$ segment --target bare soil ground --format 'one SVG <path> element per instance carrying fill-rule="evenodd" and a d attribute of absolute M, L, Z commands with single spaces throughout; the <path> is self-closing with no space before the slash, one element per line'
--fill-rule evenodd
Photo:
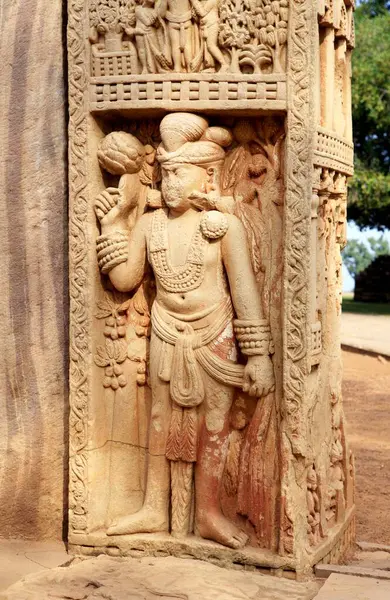
<path fill-rule="evenodd" d="M 344 376 L 343 383 L 343 391 L 344 405 L 348 428 L 348 438 L 355 455 L 356 471 L 356 499 L 357 513 L 356 534 L 357 540 L 380 543 L 390 545 L 390 361 L 372 356 L 347 351 L 343 351 Z"/>

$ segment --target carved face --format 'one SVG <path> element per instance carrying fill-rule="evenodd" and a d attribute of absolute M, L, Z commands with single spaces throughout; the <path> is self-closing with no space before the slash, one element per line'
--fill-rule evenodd
<path fill-rule="evenodd" d="M 170 166 L 169 169 L 162 167 L 162 181 L 161 188 L 163 199 L 168 207 L 177 210 L 186 211 L 191 205 L 188 199 L 193 192 L 204 192 L 206 188 L 207 176 L 207 171 L 199 166 L 193 165 L 185 165 Z"/>

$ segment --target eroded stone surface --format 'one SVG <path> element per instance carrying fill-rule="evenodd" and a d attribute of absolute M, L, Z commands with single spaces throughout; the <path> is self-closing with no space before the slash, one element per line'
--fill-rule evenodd
<path fill-rule="evenodd" d="M 3 591 L 26 575 L 40 571 L 50 569 L 68 563 L 71 559 L 66 551 L 64 543 L 60 542 L 35 542 L 23 540 L 0 540 L 0 591 Z"/>
<path fill-rule="evenodd" d="M 62 0 L 17 0 L 2 6 L 2 26 L 4 30 L 1 51 L 3 63 L 0 100 L 2 119 L 0 142 L 2 148 L 0 237 L 2 241 L 2 265 L 0 271 L 0 354 L 2 358 L 0 368 L 0 536 L 36 539 L 61 539 L 66 508 L 68 409 L 67 325 L 68 299 L 67 268 L 67 178 L 66 101 L 63 40 L 64 16 Z"/>
<path fill-rule="evenodd" d="M 158 559 L 145 558 L 139 559 L 117 559 L 102 556 L 96 559 L 88 560 L 69 567 L 53 569 L 49 572 L 27 577 L 10 588 L 1 596 L 1 600 L 48 600 L 54 598 L 62 600 L 153 600 L 158 597 L 163 597 L 169 600 L 242 600 L 311 600 L 319 589 L 315 582 L 302 583 L 251 572 L 226 570 L 201 561 L 181 560 L 170 557 Z"/>

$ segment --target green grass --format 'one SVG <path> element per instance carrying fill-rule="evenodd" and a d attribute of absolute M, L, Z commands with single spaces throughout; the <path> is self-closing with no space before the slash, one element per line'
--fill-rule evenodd
<path fill-rule="evenodd" d="M 353 299 L 353 293 L 343 294 L 342 311 L 345 313 L 367 314 L 370 315 L 390 315 L 390 303 L 381 303 L 359 302 L 355 302 Z"/>

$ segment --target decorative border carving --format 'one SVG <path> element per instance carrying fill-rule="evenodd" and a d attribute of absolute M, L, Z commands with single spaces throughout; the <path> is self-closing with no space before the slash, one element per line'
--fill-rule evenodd
<path fill-rule="evenodd" d="M 310 246 L 313 148 L 315 131 L 312 92 L 314 83 L 310 80 L 311 66 L 314 62 L 313 51 L 314 22 L 317 16 L 315 5 L 308 0 L 291 0 L 290 5 L 288 52 L 287 106 L 286 167 L 285 225 L 284 240 L 284 303 L 283 353 L 284 357 L 283 376 L 284 400 L 282 407 L 282 422 L 281 443 L 285 446 L 281 453 L 286 452 L 284 471 L 282 475 L 282 493 L 281 502 L 287 511 L 282 520 L 288 516 L 289 527 L 280 529 L 280 551 L 290 548 L 296 556 L 295 539 L 307 525 L 299 514 L 288 514 L 291 507 L 290 488 L 288 484 L 291 452 L 297 457 L 307 456 L 307 441 L 305 417 L 302 402 L 305 394 L 306 378 L 310 368 L 309 354 L 311 341 L 309 292 L 310 270 L 309 250 Z"/>
<path fill-rule="evenodd" d="M 323 167 L 344 173 L 348 175 L 353 175 L 354 168 L 353 163 L 353 153 L 354 151 L 353 144 L 342 138 L 334 133 L 323 128 L 318 128 L 316 139 L 316 143 L 314 155 L 314 164 Z"/>
<path fill-rule="evenodd" d="M 88 246 L 85 226 L 88 212 L 86 151 L 87 139 L 87 114 L 85 110 L 84 96 L 87 85 L 84 26 L 85 20 L 85 2 L 81 0 L 69 0 L 68 9 L 68 49 L 69 71 L 69 186 L 70 204 L 69 235 L 69 254 L 70 268 L 72 275 L 70 279 L 70 471 L 69 494 L 69 530 L 76 533 L 84 533 L 87 529 L 87 454 L 86 449 L 88 441 L 87 432 L 89 392 L 89 367 L 87 359 L 90 354 L 90 338 L 88 330 Z"/>
<path fill-rule="evenodd" d="M 293 0 L 290 5 L 289 72 L 288 89 L 288 122 L 286 144 L 287 155 L 286 184 L 285 258 L 285 292 L 284 307 L 286 315 L 284 329 L 284 376 L 285 414 L 288 433 L 294 454 L 305 455 L 305 438 L 300 407 L 304 389 L 308 348 L 307 322 L 308 298 L 309 258 L 305 250 L 309 245 L 310 228 L 311 186 L 310 175 L 312 168 L 312 160 L 311 149 L 313 142 L 310 111 L 309 64 L 311 57 L 311 34 L 309 23 L 311 16 L 311 3 L 306 0 Z"/>

